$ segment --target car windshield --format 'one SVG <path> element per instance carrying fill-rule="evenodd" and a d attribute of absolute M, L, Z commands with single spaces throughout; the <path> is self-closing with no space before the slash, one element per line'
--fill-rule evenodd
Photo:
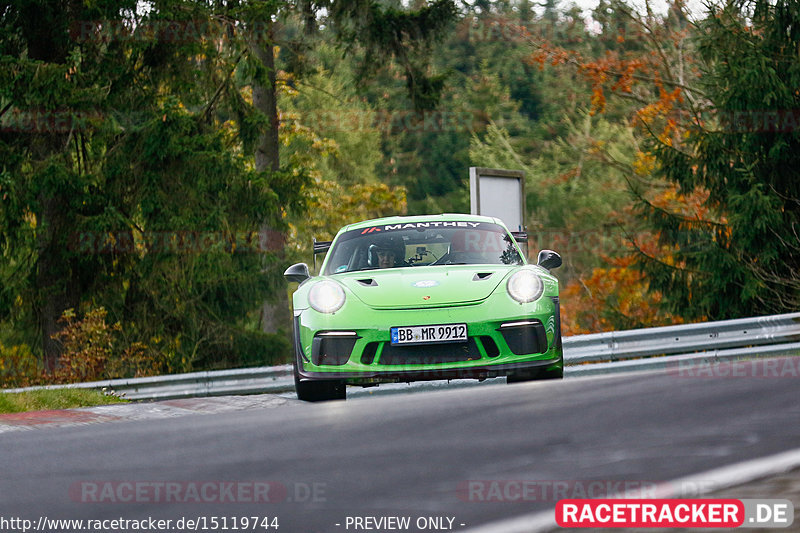
<path fill-rule="evenodd" d="M 523 260 L 511 235 L 500 225 L 485 222 L 463 221 L 447 222 L 436 221 L 393 224 L 384 224 L 349 231 L 340 235 L 330 251 L 324 275 L 346 272 L 384 268 L 430 266 L 461 264 L 522 264 Z"/>

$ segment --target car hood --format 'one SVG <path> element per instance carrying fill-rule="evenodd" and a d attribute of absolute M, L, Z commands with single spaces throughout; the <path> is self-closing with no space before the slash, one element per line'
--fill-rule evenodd
<path fill-rule="evenodd" d="M 452 265 L 448 266 L 412 267 L 381 270 L 369 270 L 336 275 L 332 277 L 340 282 L 368 306 L 381 309 L 420 308 L 474 303 L 487 298 L 514 267 L 503 265 Z"/>

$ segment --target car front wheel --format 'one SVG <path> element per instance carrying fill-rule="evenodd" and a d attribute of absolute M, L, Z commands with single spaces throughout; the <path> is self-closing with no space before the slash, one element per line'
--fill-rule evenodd
<path fill-rule="evenodd" d="M 342 400 L 346 399 L 346 386 L 344 382 L 335 380 L 321 381 L 300 381 L 299 375 L 297 371 L 297 364 L 295 361 L 294 370 L 295 387 L 298 399 L 303 401 L 314 402 L 334 400 Z"/>

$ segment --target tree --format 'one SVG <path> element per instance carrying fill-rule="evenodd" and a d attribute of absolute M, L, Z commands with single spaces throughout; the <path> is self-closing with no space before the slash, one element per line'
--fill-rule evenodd
<path fill-rule="evenodd" d="M 273 259 L 276 246 L 260 228 L 264 221 L 285 225 L 282 209 L 297 204 L 302 191 L 285 185 L 276 175 L 255 171 L 244 152 L 254 114 L 229 83 L 240 64 L 240 53 L 231 45 L 240 29 L 233 21 L 218 25 L 219 18 L 206 5 L 166 1 L 153 3 L 142 13 L 138 2 L 97 3 L 75 2 L 14 2 L 0 13 L 0 95 L 4 126 L 0 136 L 1 185 L 0 230 L 3 257 L 0 320 L 5 323 L 0 331 L 31 331 L 28 325 L 36 316 L 38 335 L 14 336 L 12 341 L 34 347 L 52 372 L 62 349 L 55 337 L 60 316 L 68 308 L 86 316 L 101 306 L 120 327 L 128 346 L 140 342 L 168 356 L 161 372 L 246 364 L 263 364 L 284 353 L 289 344 L 250 329 L 249 314 L 270 294 L 262 269 Z"/>
<path fill-rule="evenodd" d="M 703 191 L 677 191 L 675 186 L 657 172 L 657 157 L 654 153 L 653 144 L 678 146 L 682 141 L 684 133 L 708 103 L 697 81 L 699 73 L 694 57 L 693 30 L 681 1 L 671 2 L 665 15 L 656 13 L 647 1 L 642 14 L 622 0 L 603 0 L 592 13 L 601 33 L 585 36 L 579 46 L 561 43 L 554 39 L 532 35 L 527 39 L 533 50 L 528 61 L 541 67 L 575 73 L 590 90 L 588 101 L 590 114 L 623 134 L 591 139 L 578 161 L 577 170 L 583 166 L 580 162 L 594 161 L 601 175 L 610 173 L 623 179 L 629 199 L 617 204 L 604 221 L 620 228 L 615 253 L 596 258 L 603 263 L 588 272 L 583 269 L 578 278 L 568 283 L 566 293 L 577 297 L 578 309 L 569 309 L 565 304 L 565 322 L 578 317 L 574 330 L 638 327 L 682 320 L 681 309 L 668 305 L 669 292 L 642 271 L 642 262 L 651 258 L 674 269 L 681 266 L 659 228 L 650 221 L 645 212 L 667 212 L 684 221 L 699 221 L 715 215 L 705 207 L 698 208 L 698 199 L 704 198 Z M 607 312 L 595 312 L 603 306 Z"/>
<path fill-rule="evenodd" d="M 659 246 L 651 247 L 632 241 L 651 293 L 660 297 L 666 310 L 689 319 L 715 319 L 793 310 L 798 306 L 798 236 L 797 123 L 793 109 L 797 109 L 798 63 L 795 51 L 798 45 L 798 6 L 795 1 L 730 1 L 720 6 L 711 6 L 706 18 L 693 27 L 686 18 L 683 1 L 672 2 L 666 15 L 658 17 L 649 9 L 640 16 L 619 1 L 602 2 L 597 15 L 603 27 L 620 28 L 618 44 L 598 59 L 546 43 L 535 43 L 537 50 L 532 59 L 542 64 L 569 65 L 582 73 L 592 86 L 594 112 L 607 114 L 608 94 L 632 103 L 627 109 L 646 142 L 633 167 L 648 170 L 649 179 L 631 179 L 631 190 L 637 199 L 640 216 L 646 219 Z"/>
<path fill-rule="evenodd" d="M 256 151 L 256 170 L 277 172 L 281 169 L 279 139 L 278 97 L 274 47 L 278 40 L 274 21 L 279 15 L 287 18 L 296 15 L 291 8 L 299 7 L 306 37 L 314 39 L 317 27 L 312 14 L 324 8 L 340 42 L 344 43 L 346 52 L 363 54 L 358 78 L 365 78 L 375 73 L 375 65 L 393 59 L 402 67 L 406 82 L 407 92 L 416 111 L 435 109 L 444 83 L 444 76 L 432 74 L 429 67 L 430 47 L 441 38 L 442 31 L 456 15 L 453 0 L 435 0 L 412 9 L 396 5 L 382 5 L 371 0 L 362 0 L 346 2 L 304 2 L 295 7 L 292 3 L 269 0 L 242 4 L 244 18 L 250 25 L 261 24 L 263 40 L 247 43 L 255 65 L 252 81 L 253 104 L 265 121 L 266 128 L 261 130 Z M 290 323 L 288 301 L 279 284 L 273 287 L 274 300 L 264 304 L 261 316 L 262 326 L 265 331 L 276 331 L 282 326 Z M 285 241 L 286 235 L 282 233 L 280 239 Z"/>
<path fill-rule="evenodd" d="M 265 363 L 288 354 L 288 342 L 253 329 L 254 312 L 265 299 L 279 300 L 275 309 L 287 312 L 282 274 L 289 215 L 302 209 L 315 184 L 306 168 L 281 160 L 278 88 L 277 46 L 282 45 L 281 21 L 298 15 L 304 26 L 298 43 L 313 42 L 323 15 L 332 40 L 336 35 L 352 54 L 371 60 L 396 58 L 406 77 L 406 88 L 416 108 L 434 106 L 443 83 L 427 62 L 431 48 L 455 13 L 452 1 L 439 0 L 410 9 L 397 3 L 355 2 L 291 2 L 278 0 L 186 3 L 178 0 L 91 2 L 17 1 L 3 4 L 0 10 L 0 164 L 0 334 L 5 353 L 42 353 L 44 364 L 52 372 L 62 350 L 55 337 L 62 312 L 74 308 L 77 322 L 102 306 L 127 343 L 167 354 L 164 370 L 172 371 Z M 295 65 L 312 73 L 314 68 L 296 54 Z M 391 201 L 402 204 L 402 191 L 391 191 Z M 288 319 L 268 330 L 288 329 Z"/>
<path fill-rule="evenodd" d="M 281 157 L 294 167 L 304 169 L 313 181 L 308 188 L 307 209 L 300 216 L 291 216 L 288 243 L 293 255 L 308 261 L 312 253 L 312 239 L 331 240 L 341 227 L 354 221 L 403 214 L 406 210 L 406 192 L 404 187 L 390 187 L 379 179 L 377 170 L 381 157 L 382 116 L 374 111 L 368 102 L 358 96 L 357 84 L 349 64 L 332 45 L 321 42 L 314 48 L 318 63 L 313 74 L 307 73 L 301 81 L 288 72 L 282 71 L 278 74 L 287 81 L 280 89 L 279 104 L 281 111 Z"/>
<path fill-rule="evenodd" d="M 729 1 L 723 7 L 713 8 L 699 26 L 698 45 L 703 71 L 699 86 L 711 105 L 711 113 L 701 116 L 678 143 L 654 137 L 652 146 L 659 174 L 677 185 L 681 192 L 704 191 L 708 217 L 683 217 L 671 210 L 647 207 L 645 211 L 660 233 L 662 243 L 670 247 L 675 261 L 667 264 L 658 257 L 645 256 L 644 266 L 654 288 L 662 292 L 669 307 L 693 318 L 704 317 L 715 319 L 794 311 L 800 304 L 800 133 L 796 111 L 800 105 L 800 59 L 796 53 L 800 44 L 800 6 L 796 1 Z"/>
<path fill-rule="evenodd" d="M 527 85 L 530 97 L 511 101 L 540 102 L 524 114 L 531 119 L 522 129 L 510 123 L 489 125 L 486 132 L 473 134 L 470 152 L 472 165 L 525 169 L 529 234 L 533 248 L 553 248 L 563 255 L 564 263 L 558 274 L 563 288 L 562 321 L 565 332 L 578 333 L 647 325 L 666 318 L 656 311 L 655 298 L 648 297 L 646 283 L 633 266 L 630 247 L 625 244 L 630 235 L 641 236 L 641 224 L 630 215 L 631 196 L 628 182 L 649 178 L 650 171 L 641 176 L 637 172 L 642 136 L 627 120 L 632 108 L 628 101 L 607 103 L 602 110 L 590 106 L 605 99 L 591 97 L 599 91 L 593 86 L 588 65 L 605 56 L 608 50 L 636 50 L 640 45 L 618 40 L 618 24 L 604 23 L 604 34 L 596 35 L 586 30 L 579 12 L 572 8 L 565 13 L 552 12 L 526 25 L 515 25 L 510 17 L 493 19 L 493 31 L 483 30 L 480 35 L 498 35 L 504 38 L 504 55 L 489 64 L 502 63 L 514 47 L 519 63 L 531 70 Z M 608 7 L 607 17 L 614 16 L 628 22 L 629 18 Z M 519 94 L 520 84 L 512 77 L 507 79 L 510 86 Z M 537 52 L 548 50 L 547 55 L 530 54 L 532 45 Z M 503 90 L 492 90 L 489 94 L 505 96 Z M 567 68 L 548 68 L 553 61 Z M 505 71 L 519 70 L 519 66 L 509 66 Z"/>
<path fill-rule="evenodd" d="M 36 345 L 42 350 L 45 367 L 53 370 L 60 350 L 52 337 L 58 329 L 57 322 L 63 310 L 76 305 L 86 284 L 86 272 L 98 268 L 96 258 L 78 257 L 68 251 L 68 237 L 78 224 L 78 214 L 75 204 L 81 190 L 89 186 L 84 159 L 86 138 L 80 127 L 76 128 L 75 113 L 99 109 L 102 84 L 93 85 L 82 54 L 76 51 L 70 35 L 71 23 L 92 18 L 81 2 L 18 1 L 4 4 L 0 17 L 1 104 L 0 113 L 6 124 L 0 143 L 0 158 L 2 162 L 2 205 L 0 212 L 3 253 L 16 267 L 11 284 L 5 285 L 0 318 L 7 319 L 13 316 L 9 300 L 22 298 L 38 325 L 39 337 Z M 135 1 L 120 5 L 120 9 L 135 9 Z"/>

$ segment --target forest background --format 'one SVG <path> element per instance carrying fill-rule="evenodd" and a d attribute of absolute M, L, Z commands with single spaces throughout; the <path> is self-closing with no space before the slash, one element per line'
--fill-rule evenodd
<path fill-rule="evenodd" d="M 525 170 L 529 249 L 554 248 L 565 258 L 560 271 L 563 335 L 787 312 L 800 309 L 800 136 L 800 6 L 787 0 L 736 0 L 688 8 L 679 0 L 660 5 L 601 0 L 590 10 L 562 1 L 331 1 L 21 0 L 0 3 L 0 386 L 12 386 L 286 363 L 290 358 L 287 286 L 280 274 L 288 263 L 310 260 L 312 238 L 328 240 L 347 222 L 398 214 L 469 212 L 468 166 Z"/>

